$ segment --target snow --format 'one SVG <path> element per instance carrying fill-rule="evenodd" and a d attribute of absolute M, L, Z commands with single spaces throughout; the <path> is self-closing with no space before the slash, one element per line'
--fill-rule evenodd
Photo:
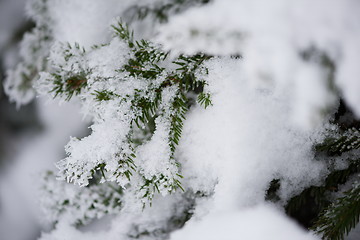
<path fill-rule="evenodd" d="M 360 20 L 359 16 L 360 5 L 358 1 L 348 0 L 306 0 L 294 1 L 280 0 L 272 1 L 260 0 L 256 1 L 248 0 L 235 1 L 231 0 L 217 0 L 203 7 L 194 8 L 171 18 L 169 23 L 160 28 L 160 33 L 157 38 L 166 48 L 178 52 L 190 54 L 201 51 L 210 54 L 221 55 L 240 54 L 246 59 L 244 63 L 245 73 L 257 84 L 261 84 L 265 81 L 270 81 L 279 85 L 302 81 L 295 78 L 303 73 L 315 81 L 314 86 L 297 89 L 303 93 L 297 93 L 299 99 L 295 102 L 307 102 L 307 91 L 321 92 L 328 91 L 326 85 L 317 83 L 327 81 L 320 78 L 318 71 L 309 72 L 309 67 L 305 64 L 301 63 L 300 52 L 312 46 L 324 52 L 337 64 L 335 82 L 347 102 L 353 109 L 359 118 L 360 116 L 359 92 L 360 88 L 359 82 L 355 76 L 359 75 L 359 62 Z M 307 103 L 307 110 L 295 103 L 294 118 L 301 117 L 301 123 L 305 128 L 314 127 L 319 123 L 319 117 L 312 117 L 322 102 L 322 110 L 332 106 L 332 96 L 321 95 Z"/>
<path fill-rule="evenodd" d="M 89 68 L 93 69 L 92 74 L 94 78 L 99 77 L 113 77 L 117 75 L 116 70 L 120 69 L 126 62 L 129 58 L 128 54 L 128 49 L 125 43 L 117 38 L 115 38 L 110 41 L 109 45 L 98 49 L 90 53 L 88 57 L 88 62 Z"/>
<path fill-rule="evenodd" d="M 236 220 L 243 222 L 250 214 L 255 220 L 247 222 L 244 229 L 238 228 L 233 234 L 249 234 L 245 231 L 254 228 L 267 229 L 290 228 L 290 230 L 274 235 L 281 239 L 292 235 L 301 239 L 315 239 L 289 223 L 287 219 L 268 207 L 260 207 L 265 203 L 264 196 L 271 180 L 275 178 L 280 179 L 281 183 L 279 194 L 281 200 L 279 204 L 285 204 L 287 200 L 306 187 L 320 182 L 327 173 L 325 163 L 314 160 L 313 145 L 322 139 L 324 128 L 313 130 L 304 130 L 291 123 L 291 106 L 287 89 L 273 91 L 266 88 L 256 88 L 251 84 L 251 80 L 242 75 L 244 59 L 214 58 L 205 64 L 209 74 L 198 73 L 207 83 L 205 91 L 211 93 L 213 105 L 206 110 L 199 106 L 193 108 L 187 117 L 182 139 L 176 156 L 182 165 L 183 187 L 192 191 L 205 193 L 207 197 L 196 201 L 193 218 L 188 224 L 190 228 L 186 227 L 173 234 L 175 239 L 185 236 L 199 237 L 195 233 L 209 227 L 214 229 L 214 234 L 210 231 L 208 235 L 225 234 L 233 235 L 227 223 Z M 64 163 L 69 164 L 75 163 L 74 167 L 67 166 L 68 171 L 89 171 L 102 160 L 107 160 L 108 170 L 111 174 L 111 160 L 116 147 L 122 144 L 119 141 L 122 130 L 116 128 L 122 121 L 118 122 L 118 115 L 109 114 L 107 118 L 92 126 L 93 133 L 88 137 L 70 142 L 66 150 L 71 154 Z M 135 164 L 140 167 L 140 174 L 150 179 L 160 173 L 171 177 L 177 170 L 171 170 L 172 166 L 165 162 L 169 153 L 167 142 L 167 123 L 159 116 L 156 120 L 156 129 L 150 140 L 137 148 Z M 132 187 L 126 190 L 123 198 L 124 208 L 119 215 L 131 219 L 135 217 L 141 208 L 137 196 L 145 193 L 136 191 L 136 187 L 143 183 L 137 174 L 131 179 Z M 66 231 L 70 239 L 80 238 L 80 233 L 76 230 L 62 230 L 66 225 L 60 223 L 57 230 L 43 236 L 43 239 L 56 239 Z M 102 237 L 111 239 L 115 232 L 125 235 L 133 227 L 116 226 L 121 217 L 112 219 L 113 227 L 105 233 L 101 233 Z M 137 226 L 146 226 L 148 217 L 147 213 L 142 213 Z M 167 201 L 156 194 L 152 200 L 153 205 L 163 204 Z M 161 228 L 165 222 L 163 213 L 157 213 L 155 218 Z M 164 100 L 171 101 L 173 93 L 165 91 Z M 160 193 L 167 196 L 167 191 L 160 186 Z M 119 105 L 115 108 L 105 104 L 110 111 L 118 109 Z M 86 177 L 79 183 L 87 185 Z M 261 239 L 262 235 L 258 236 L 253 234 L 254 239 Z M 69 176 L 78 176 L 80 172 L 75 172 Z M 264 222 L 256 220 L 264 215 Z M 274 225 L 268 226 L 267 221 L 271 221 Z M 127 184 L 119 182 L 123 187 Z M 115 116 L 115 122 L 110 116 Z M 216 229 L 211 226 L 218 225 Z M 169 199 L 175 199 L 172 195 Z"/>
<path fill-rule="evenodd" d="M 214 199 L 220 202 L 213 207 L 228 208 L 251 205 L 261 201 L 268 184 L 273 178 L 280 178 L 283 182 L 281 195 L 286 199 L 306 185 L 313 183 L 324 173 L 324 166 L 319 162 L 313 160 L 312 145 L 322 138 L 321 129 L 314 131 L 304 131 L 291 124 L 290 105 L 286 94 L 279 96 L 263 90 L 251 87 L 250 80 L 241 76 L 243 60 L 225 58 L 212 60 L 207 63 L 209 74 L 206 79 L 208 83 L 208 90 L 212 96 L 213 106 L 205 110 L 195 108 L 188 116 L 179 150 L 181 159 L 185 161 L 183 168 L 185 179 L 189 179 L 188 187 L 192 188 L 196 191 L 203 190 L 195 186 L 208 186 L 212 182 L 216 184 Z M 208 171 L 203 169 L 210 169 L 210 175 Z"/>
<path fill-rule="evenodd" d="M 74 239 L 170 239 L 290 239 L 309 240 L 318 238 L 299 227 L 276 209 L 283 207 L 289 199 L 311 185 L 320 184 L 328 172 L 326 164 L 315 159 L 313 146 L 324 139 L 326 130 L 335 128 L 328 123 L 328 113 L 334 111 L 340 94 L 360 117 L 360 84 L 356 77 L 360 75 L 358 66 L 360 53 L 359 2 L 352 0 L 304 0 L 300 1 L 276 0 L 271 2 L 263 0 L 217 0 L 203 7 L 195 7 L 170 18 L 169 22 L 158 29 L 157 41 L 174 56 L 179 53 L 193 54 L 201 51 L 216 56 L 204 63 L 207 71 L 198 71 L 196 76 L 206 82 L 204 92 L 210 94 L 213 105 L 206 109 L 195 103 L 186 116 L 181 140 L 173 158 L 169 143 L 169 136 L 173 101 L 179 93 L 176 85 L 162 89 L 161 101 L 155 120 L 154 133 L 143 134 L 140 145 L 129 144 L 128 136 L 144 129 L 135 129 L 133 122 L 142 112 L 132 103 L 139 99 L 154 100 L 157 88 L 166 81 L 165 73 L 153 81 L 119 71 L 133 56 L 129 46 L 110 32 L 110 24 L 131 5 L 131 1 L 108 0 L 104 1 L 54 0 L 46 2 L 45 14 L 38 14 L 41 9 L 28 7 L 28 12 L 38 23 L 49 27 L 49 40 L 39 42 L 43 35 L 39 28 L 25 36 L 20 51 L 23 62 L 14 71 L 10 71 L 5 87 L 11 98 L 21 104 L 31 101 L 35 95 L 34 90 L 18 92 L 21 73 L 33 74 L 29 69 L 29 64 L 37 69 L 30 85 L 34 84 L 38 94 L 54 98 L 54 73 L 59 74 L 64 83 L 68 77 L 85 74 L 86 85 L 76 97 L 81 106 L 81 112 L 92 119 L 91 133 L 82 139 L 71 137 L 65 148 L 66 158 L 56 150 L 79 127 L 78 116 L 72 111 L 61 111 L 56 107 L 45 108 L 42 117 L 49 125 L 47 133 L 40 136 L 20 153 L 19 159 L 29 159 L 24 168 L 32 164 L 64 158 L 56 164 L 60 171 L 58 178 L 78 185 L 45 180 L 42 198 L 42 202 L 50 221 L 59 221 L 53 230 L 42 234 L 41 240 Z M 98 203 L 92 209 L 92 204 L 98 197 L 98 191 L 111 192 L 105 184 L 116 184 L 123 189 L 121 206 L 113 209 Z M 279 201 L 275 206 L 265 202 L 266 191 L 274 178 L 280 180 Z M 105 221 L 102 216 L 113 213 L 103 229 L 75 228 L 77 219 Z M 99 170 L 101 164 L 105 165 L 101 181 L 104 185 L 90 185 L 95 170 Z M 181 180 L 185 192 L 173 192 L 172 186 L 178 173 L 185 177 Z M 103 91 L 111 93 L 113 98 L 106 100 L 96 100 L 96 93 Z M 322 56 L 328 57 L 336 66 L 336 71 L 322 63 Z M 122 163 L 132 154 L 136 155 L 133 168 Z M 307 60 L 302 53 L 313 46 L 316 54 Z M 192 218 L 183 226 L 177 225 L 186 213 Z M 151 206 L 142 198 L 150 188 Z M 27 171 L 15 166 L 15 178 Z M 70 207 L 63 211 L 57 207 L 68 200 Z M 155 187 L 146 185 L 148 179 L 160 185 Z M 41 46 L 39 52 L 30 52 L 37 43 Z M 332 77 L 338 90 L 330 88 Z M 124 174 L 127 170 L 132 173 L 130 181 Z M 147 0 L 137 4 L 157 4 Z M 30 184 L 25 180 L 24 190 Z M 68 117 L 66 122 L 59 115 Z M 57 96 L 64 102 L 65 96 Z M 42 3 L 36 0 L 32 4 Z"/>
<path fill-rule="evenodd" d="M 164 173 L 169 171 L 169 173 L 173 172 L 174 170 L 171 171 L 168 166 L 164 164 L 169 158 L 171 154 L 170 148 L 168 142 L 168 134 L 170 130 L 170 126 L 168 126 L 168 122 L 161 118 L 156 118 L 156 130 L 152 136 L 150 141 L 143 144 L 137 149 L 137 155 L 139 160 L 139 164 L 143 169 L 145 178 L 150 179 L 155 175 L 159 173 Z M 165 174 L 168 176 L 170 174 Z"/>
<path fill-rule="evenodd" d="M 310 233 L 306 232 L 285 216 L 273 207 L 266 205 L 260 205 L 255 207 L 242 210 L 242 211 L 225 214 L 212 215 L 201 221 L 190 221 L 185 225 L 183 229 L 174 232 L 171 236 L 170 240 L 180 240 L 184 239 L 191 240 L 199 239 L 201 235 L 201 239 L 212 240 L 224 239 L 225 240 L 236 240 L 240 239 L 253 240 L 265 239 L 270 240 L 286 240 L 290 239 L 297 240 L 311 240 L 320 239 Z"/>
<path fill-rule="evenodd" d="M 87 224 L 94 219 L 98 219 L 103 217 L 106 215 L 110 216 L 119 213 L 121 206 L 121 194 L 113 190 L 118 187 L 115 185 L 99 186 L 95 185 L 87 188 L 78 188 L 78 187 L 56 179 L 53 173 L 46 172 L 42 177 L 43 179 L 39 196 L 40 200 L 40 205 L 42 206 L 43 216 L 42 221 L 51 224 L 54 222 L 59 221 L 59 219 L 64 219 L 71 224 Z"/>
<path fill-rule="evenodd" d="M 162 230 L 167 230 L 169 220 L 174 219 L 181 216 L 190 203 L 179 194 L 173 194 L 175 195 L 161 196 L 156 198 L 156 200 L 151 208 L 134 208 L 134 202 L 131 202 L 131 197 L 129 204 L 125 206 L 121 213 L 112 219 L 111 223 L 101 230 L 97 231 L 93 231 L 93 229 L 83 228 L 85 229 L 77 229 L 74 227 L 69 225 L 67 221 L 64 219 L 57 224 L 56 228 L 50 233 L 43 233 L 40 239 L 45 240 L 76 240 L 80 239 L 95 240 L 100 238 L 105 240 L 122 239 L 132 239 L 138 237 L 145 239 L 152 239 L 156 237 L 156 233 L 160 233 L 157 237 L 162 238 L 168 238 L 166 233 L 161 234 Z M 178 204 L 179 200 L 183 204 Z M 125 195 L 125 200 L 127 199 Z"/>

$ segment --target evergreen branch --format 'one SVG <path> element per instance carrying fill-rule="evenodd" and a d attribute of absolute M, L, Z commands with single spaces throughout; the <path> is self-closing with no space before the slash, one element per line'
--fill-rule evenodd
<path fill-rule="evenodd" d="M 186 98 L 183 94 L 179 93 L 175 98 L 173 102 L 172 111 L 173 112 L 170 117 L 170 130 L 169 145 L 172 152 L 172 157 L 174 153 L 176 148 L 176 147 L 179 143 L 180 138 L 182 133 L 183 123 L 185 119 L 185 115 L 188 109 L 187 107 Z"/>
<path fill-rule="evenodd" d="M 345 235 L 349 233 L 351 229 L 353 229 L 359 221 L 360 213 L 360 184 L 356 184 L 352 189 L 344 193 L 344 196 L 340 198 L 334 203 L 329 206 L 320 216 L 318 220 L 315 224 L 316 232 L 323 235 L 323 239 L 343 240 Z"/>
<path fill-rule="evenodd" d="M 181 55 L 172 63 L 180 67 L 171 71 L 164 67 L 168 53 L 163 51 L 147 40 L 135 40 L 132 32 L 126 24 L 119 22 L 113 27 L 116 35 L 122 39 L 128 46 L 132 57 L 121 68 L 116 70 L 123 79 L 135 79 L 143 84 L 138 88 L 131 89 L 132 95 L 115 88 L 107 89 L 101 84 L 101 89 L 96 89 L 96 84 L 88 85 L 87 77 L 93 81 L 108 81 L 107 78 L 98 77 L 94 80 L 91 75 L 92 69 L 89 69 L 86 56 L 87 52 L 78 45 L 73 46 L 69 45 L 61 49 L 65 66 L 57 66 L 58 71 L 50 75 L 53 79 L 53 90 L 56 96 L 65 96 L 67 100 L 83 91 L 90 91 L 83 96 L 94 96 L 94 100 L 98 101 L 100 108 L 106 107 L 107 101 L 113 101 L 118 104 L 127 103 L 120 113 L 131 117 L 126 120 L 121 120 L 129 127 L 126 139 L 122 140 L 119 147 L 111 157 L 116 159 L 110 159 L 98 157 L 93 161 L 87 161 L 81 158 L 73 157 L 71 143 L 68 147 L 68 157 L 58 163 L 60 175 L 70 182 L 77 183 L 82 186 L 87 186 L 94 175 L 99 174 L 102 182 L 109 181 L 116 181 L 123 187 L 129 183 L 134 173 L 143 176 L 143 184 L 140 188 L 144 198 L 150 202 L 156 192 L 167 193 L 172 193 L 179 189 L 184 190 L 181 184 L 180 163 L 175 160 L 175 152 L 181 138 L 184 122 L 190 105 L 189 96 L 194 96 L 188 92 L 195 93 L 198 97 L 199 103 L 207 107 L 211 104 L 210 93 L 203 93 L 206 82 L 198 77 L 199 73 L 206 73 L 207 69 L 203 67 L 203 62 L 211 57 L 201 54 L 190 56 Z M 144 177 L 141 168 L 135 165 L 135 148 L 145 143 L 150 139 L 155 130 L 154 123 L 158 117 L 164 118 L 164 124 L 169 127 L 167 138 L 163 139 L 168 143 L 171 155 L 166 158 L 171 169 Z M 141 139 L 136 139 L 136 146 L 134 142 L 134 132 L 136 128 L 151 133 Z M 101 48 L 109 45 L 95 46 L 92 51 L 97 51 Z M 170 97 L 165 100 L 161 98 L 164 92 Z"/>
<path fill-rule="evenodd" d="M 212 57 L 202 54 L 199 54 L 191 56 L 180 55 L 173 63 L 179 66 L 176 70 L 176 72 L 173 77 L 179 79 L 180 84 L 180 88 L 186 92 L 193 91 L 198 94 L 203 92 L 204 86 L 206 84 L 204 80 L 199 80 L 196 76 L 197 72 L 203 72 L 207 73 L 209 71 L 201 64 L 205 61 L 210 59 Z"/>
<path fill-rule="evenodd" d="M 330 155 L 340 155 L 345 152 L 356 149 L 360 149 L 360 132 L 357 128 L 352 128 L 341 134 L 338 134 L 334 137 L 330 137 L 324 140 L 324 142 L 315 147 L 319 151 L 325 151 Z"/>
<path fill-rule="evenodd" d="M 305 227 L 311 227 L 314 223 L 318 217 L 318 214 L 325 209 L 330 205 L 332 201 L 329 197 L 330 193 L 338 191 L 339 185 L 344 184 L 348 181 L 349 177 L 356 174 L 360 171 L 360 161 L 356 160 L 351 162 L 349 166 L 345 169 L 341 170 L 333 171 L 329 174 L 325 180 L 324 184 L 321 186 L 312 186 L 304 190 L 298 195 L 290 199 L 285 208 L 287 214 L 294 217 L 297 216 L 304 217 L 303 214 L 306 213 L 307 222 L 303 223 Z M 276 194 L 278 187 L 271 189 L 272 185 L 271 184 L 268 192 L 267 197 L 272 197 L 267 200 L 275 200 L 280 198 Z M 273 183 L 281 184 L 281 180 L 280 181 L 276 181 Z"/>
<path fill-rule="evenodd" d="M 54 80 L 53 82 L 54 86 L 52 90 L 49 92 L 53 92 L 55 93 L 54 98 L 58 96 L 66 96 L 65 100 L 69 101 L 72 97 L 73 95 L 77 95 L 80 94 L 82 89 L 87 86 L 87 84 L 86 73 L 82 72 L 77 75 L 74 75 L 69 77 L 65 79 L 60 75 L 55 73 L 52 76 Z"/>
<path fill-rule="evenodd" d="M 213 105 L 211 99 L 211 97 L 209 93 L 203 93 L 203 92 L 198 95 L 198 99 L 197 99 L 200 104 L 206 109 L 207 107 L 211 105 L 211 106 Z"/>
<path fill-rule="evenodd" d="M 48 81 L 52 82 L 52 87 L 49 92 L 54 94 L 54 98 L 64 96 L 67 101 L 71 99 L 73 95 L 78 95 L 87 86 L 89 70 L 81 64 L 80 60 L 85 56 L 86 52 L 84 48 L 83 48 L 76 42 L 73 47 L 68 42 L 66 46 L 62 45 L 60 51 L 62 52 L 63 64 L 59 63 L 54 63 L 53 67 L 58 70 L 50 74 Z"/>
<path fill-rule="evenodd" d="M 136 157 L 134 150 L 130 143 L 131 143 L 131 140 L 129 139 L 129 149 L 131 149 L 132 153 L 130 154 L 122 154 L 122 156 L 121 157 L 117 157 L 119 158 L 118 163 L 118 168 L 113 172 L 113 176 L 117 179 L 120 177 L 124 177 L 124 175 L 129 182 L 130 182 L 131 179 L 130 179 L 133 174 L 132 171 L 134 171 L 135 172 L 137 167 L 134 161 L 134 160 Z M 130 134 L 129 136 L 128 138 L 130 138 Z"/>
<path fill-rule="evenodd" d="M 117 25 L 112 25 L 112 27 L 114 30 L 116 35 L 119 37 L 123 40 L 127 42 L 129 47 L 132 48 L 135 46 L 134 43 L 134 36 L 133 31 L 130 31 L 128 25 L 124 23 L 120 20 Z"/>
<path fill-rule="evenodd" d="M 115 97 L 121 97 L 113 92 L 106 90 L 101 91 L 95 90 L 95 93 L 92 94 L 95 95 L 96 100 L 99 101 L 107 101 L 113 99 Z"/>

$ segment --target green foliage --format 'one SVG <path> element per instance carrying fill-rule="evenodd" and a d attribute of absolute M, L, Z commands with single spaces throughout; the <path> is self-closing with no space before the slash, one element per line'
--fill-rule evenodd
<path fill-rule="evenodd" d="M 169 142 L 170 148 L 172 152 L 172 157 L 179 142 L 181 135 L 186 113 L 188 109 L 188 100 L 185 94 L 190 91 L 199 93 L 198 102 L 206 108 L 211 104 L 210 93 L 202 93 L 205 81 L 197 79 L 196 74 L 204 61 L 211 58 L 202 54 L 191 56 L 180 55 L 173 63 L 179 66 L 175 71 L 168 72 L 165 68 L 159 66 L 160 62 L 167 60 L 168 54 L 155 47 L 149 42 L 145 40 L 134 41 L 133 34 L 129 29 L 129 27 L 119 22 L 117 26 L 113 26 L 118 37 L 128 42 L 129 47 L 134 51 L 134 58 L 129 61 L 120 72 L 127 72 L 130 76 L 137 77 L 141 77 L 150 80 L 155 79 L 161 75 L 165 75 L 165 80 L 159 87 L 154 90 L 156 93 L 155 98 L 152 102 L 145 98 L 137 99 L 135 97 L 136 107 L 141 109 L 141 115 L 133 121 L 139 126 L 139 120 L 146 125 L 157 113 L 159 104 L 161 100 L 161 96 L 160 92 L 166 87 L 178 85 L 179 91 L 177 95 L 174 99 L 170 111 L 171 124 Z M 176 179 L 176 185 L 181 186 Z"/>
<path fill-rule="evenodd" d="M 360 148 L 360 132 L 359 130 L 355 128 L 351 128 L 341 134 L 336 134 L 336 135 L 332 137 L 328 137 L 322 144 L 320 144 L 316 147 L 317 151 L 325 151 L 331 156 L 336 155 L 340 155 L 345 152 Z"/>
<path fill-rule="evenodd" d="M 165 191 L 172 193 L 178 189 L 185 191 L 181 185 L 180 163 L 175 159 L 175 152 L 181 138 L 183 126 L 186 119 L 186 114 L 192 104 L 192 97 L 197 96 L 198 102 L 206 108 L 212 104 L 210 93 L 204 93 L 205 80 L 198 78 L 207 73 L 207 69 L 203 66 L 203 62 L 209 59 L 209 56 L 199 54 L 192 56 L 181 55 L 173 61 L 168 60 L 169 53 L 163 51 L 157 46 L 146 40 L 135 40 L 134 35 L 127 25 L 120 22 L 113 27 L 116 36 L 127 44 L 131 56 L 126 63 L 116 70 L 119 75 L 119 81 L 125 81 L 133 79 L 141 80 L 148 87 L 139 89 L 135 88 L 133 94 L 121 94 L 115 90 L 102 89 L 92 89 L 92 85 L 89 81 L 92 71 L 83 62 L 86 57 L 87 52 L 78 45 L 68 45 L 62 49 L 62 53 L 64 64 L 57 65 L 56 72 L 50 75 L 53 87 L 51 91 L 57 97 L 63 97 L 68 100 L 75 95 L 88 91 L 93 95 L 95 100 L 104 105 L 108 101 L 114 101 L 119 104 L 124 103 L 132 105 L 128 113 L 123 113 L 131 116 L 130 130 L 127 135 L 127 141 L 122 143 L 116 156 L 118 169 L 109 176 L 106 163 L 102 161 L 89 172 L 83 173 L 78 165 L 64 161 L 59 165 L 63 175 L 81 181 L 85 178 L 90 178 L 100 172 L 104 181 L 118 179 L 123 177 L 130 181 L 135 172 L 142 177 L 143 183 L 139 190 L 143 198 L 149 200 L 150 204 L 155 193 Z M 170 151 L 167 164 L 174 166 L 177 172 L 169 174 L 158 173 L 150 177 L 142 175 L 141 166 L 135 166 L 136 152 L 136 147 L 150 140 L 152 135 L 156 129 L 157 119 L 161 119 L 169 124 L 167 141 Z M 109 79 L 98 76 L 93 81 L 107 82 Z M 107 47 L 107 45 L 93 47 L 94 52 L 102 47 Z M 141 138 L 136 132 L 143 132 Z M 79 169 L 74 171 L 70 169 Z"/>
<path fill-rule="evenodd" d="M 296 217 L 301 221 L 304 226 L 309 227 L 313 225 L 317 218 L 319 213 L 329 206 L 332 200 L 331 193 L 337 192 L 341 184 L 345 184 L 349 179 L 349 177 L 356 173 L 360 170 L 360 166 L 359 161 L 353 161 L 346 169 L 340 170 L 333 170 L 327 177 L 324 182 L 321 186 L 312 186 L 306 189 L 298 195 L 294 197 L 288 202 L 286 206 L 286 210 L 287 214 L 291 216 Z"/>
<path fill-rule="evenodd" d="M 353 186 L 353 188 L 343 194 L 343 196 L 337 199 L 335 203 L 331 204 L 320 216 L 318 220 L 315 225 L 317 232 L 323 234 L 323 239 L 342 240 L 344 239 L 344 235 L 348 234 L 352 228 L 354 228 L 359 221 L 360 213 L 360 186 L 358 183 Z"/>
<path fill-rule="evenodd" d="M 280 179 L 274 179 L 270 182 L 269 187 L 266 191 L 265 198 L 265 200 L 275 202 L 279 201 L 280 199 L 277 193 L 277 192 L 280 188 Z"/>
<path fill-rule="evenodd" d="M 128 43 L 128 45 L 130 48 L 134 47 L 134 35 L 132 31 L 130 31 L 129 27 L 127 24 L 123 24 L 119 21 L 117 25 L 112 25 L 112 27 L 114 30 L 116 35 Z"/>
<path fill-rule="evenodd" d="M 130 145 L 130 150 L 131 148 L 132 152 L 131 154 L 122 154 L 125 155 L 121 157 L 119 161 L 118 159 L 118 168 L 114 173 L 115 177 L 119 177 L 121 175 L 125 176 L 130 182 L 130 178 L 132 175 L 132 171 L 134 171 L 136 170 L 136 166 L 134 162 L 134 159 L 136 156 L 134 152 L 134 150 Z M 125 169 L 127 170 L 122 170 Z"/>
<path fill-rule="evenodd" d="M 213 105 L 211 99 L 211 97 L 209 93 L 200 93 L 198 96 L 198 102 L 202 105 L 203 105 L 205 109 L 208 107 L 208 106 Z"/>
<path fill-rule="evenodd" d="M 184 192 L 185 191 L 181 185 L 181 183 L 178 179 L 174 177 L 170 179 L 166 177 L 162 174 L 159 175 L 161 176 L 154 176 L 150 179 L 144 178 L 143 177 L 144 183 L 141 187 L 140 190 L 144 190 L 142 191 L 145 192 L 142 197 L 143 199 L 147 199 L 149 203 L 150 207 L 151 206 L 153 197 L 154 197 L 155 193 L 160 193 L 160 187 L 164 181 L 165 183 L 162 187 L 166 188 L 169 193 L 173 193 L 175 191 L 179 188 Z M 178 178 L 183 178 L 180 174 L 176 174 Z M 146 205 L 144 201 L 143 206 L 144 208 Z"/>
<path fill-rule="evenodd" d="M 330 172 L 321 186 L 312 186 L 306 189 L 300 194 L 292 198 L 288 203 L 286 207 L 287 214 L 297 219 L 306 227 L 310 227 L 323 237 L 323 239 L 344 239 L 344 236 L 358 223 L 360 214 L 360 189 L 358 183 L 353 183 L 353 187 L 344 193 L 341 193 L 343 184 L 349 184 L 349 181 L 353 181 L 353 177 L 359 175 L 360 171 L 360 162 L 355 151 L 360 148 L 360 135 L 358 129 L 351 127 L 346 130 L 333 131 L 329 131 L 328 137 L 321 143 L 314 147 L 318 157 L 324 161 L 328 161 L 329 171 Z M 348 165 L 345 169 L 337 170 L 334 165 L 334 158 L 343 158 L 343 161 L 347 161 Z M 333 196 L 336 193 L 344 196 L 334 200 Z"/>
<path fill-rule="evenodd" d="M 113 99 L 115 97 L 119 97 L 118 95 L 114 94 L 114 93 L 107 90 L 100 91 L 96 90 L 95 93 L 92 94 L 96 96 L 97 101 L 107 101 Z"/>
<path fill-rule="evenodd" d="M 63 65 L 59 65 L 57 71 L 51 74 L 51 79 L 48 80 L 52 82 L 53 86 L 50 92 L 54 93 L 54 98 L 58 96 L 66 96 L 65 100 L 70 100 L 73 95 L 77 95 L 81 93 L 82 89 L 87 86 L 87 75 L 89 74 L 89 70 L 85 69 L 77 68 L 77 65 L 80 65 L 78 58 L 82 57 L 86 54 L 85 49 L 80 47 L 80 45 L 76 43 L 74 46 L 67 44 L 67 47 L 63 49 L 62 55 L 65 62 L 71 62 L 71 69 L 65 69 Z"/>
<path fill-rule="evenodd" d="M 173 100 L 172 112 L 170 116 L 171 120 L 170 134 L 169 141 L 170 148 L 172 152 L 172 159 L 174 154 L 176 147 L 179 143 L 180 138 L 182 133 L 183 123 L 185 119 L 185 115 L 188 109 L 187 106 L 187 100 L 185 96 L 186 95 L 180 94 L 179 95 L 175 97 L 174 102 Z"/>
<path fill-rule="evenodd" d="M 64 95 L 66 96 L 66 100 L 70 100 L 74 94 L 77 95 L 81 93 L 81 91 L 87 84 L 86 74 L 85 73 L 81 73 L 77 75 L 70 76 L 64 80 L 62 76 L 58 74 L 55 73 L 51 75 L 54 79 L 54 88 L 50 91 L 55 93 L 55 98 L 59 95 Z"/>

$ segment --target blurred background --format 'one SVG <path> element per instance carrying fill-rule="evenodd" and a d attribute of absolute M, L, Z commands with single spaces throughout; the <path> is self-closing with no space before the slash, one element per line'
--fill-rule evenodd
<path fill-rule="evenodd" d="M 18 188 L 10 176 L 12 171 L 16 171 L 15 165 L 20 164 L 17 160 L 17 154 L 28 139 L 40 133 L 41 131 L 41 124 L 37 114 L 36 106 L 35 102 L 25 106 L 17 111 L 14 104 L 10 104 L 3 90 L 3 83 L 7 68 L 13 67 L 17 61 L 17 57 L 18 45 L 25 31 L 29 30 L 34 25 L 25 18 L 24 10 L 25 0 L 0 0 L 0 101 L 0 200 L 0 233 L 1 239 L 36 239 L 40 230 L 28 208 L 27 203 L 22 193 L 22 189 Z"/>
<path fill-rule="evenodd" d="M 4 93 L 3 84 L 7 69 L 13 68 L 19 60 L 19 43 L 25 32 L 31 30 L 35 24 L 25 17 L 25 6 L 26 0 L 0 0 L 0 240 L 28 240 L 37 239 L 42 231 L 52 227 L 42 223 L 42 213 L 38 206 L 37 190 L 41 187 L 39 174 L 46 170 L 54 170 L 54 162 L 64 157 L 64 146 L 69 139 L 70 135 L 76 136 L 86 131 L 86 126 L 74 102 L 60 105 L 48 99 L 37 99 L 17 109 L 15 104 L 9 102 L 7 97 Z"/>

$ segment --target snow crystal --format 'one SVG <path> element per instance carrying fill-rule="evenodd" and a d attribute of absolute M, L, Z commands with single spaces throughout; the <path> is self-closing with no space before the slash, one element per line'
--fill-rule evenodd
<path fill-rule="evenodd" d="M 108 78 L 116 76 L 118 73 L 115 71 L 119 69 L 126 63 L 130 56 L 128 47 L 125 42 L 115 37 L 108 45 L 100 48 L 93 51 L 87 56 L 89 68 L 93 69 L 92 70 L 92 77 L 96 78 L 97 77 L 103 77 Z"/>

